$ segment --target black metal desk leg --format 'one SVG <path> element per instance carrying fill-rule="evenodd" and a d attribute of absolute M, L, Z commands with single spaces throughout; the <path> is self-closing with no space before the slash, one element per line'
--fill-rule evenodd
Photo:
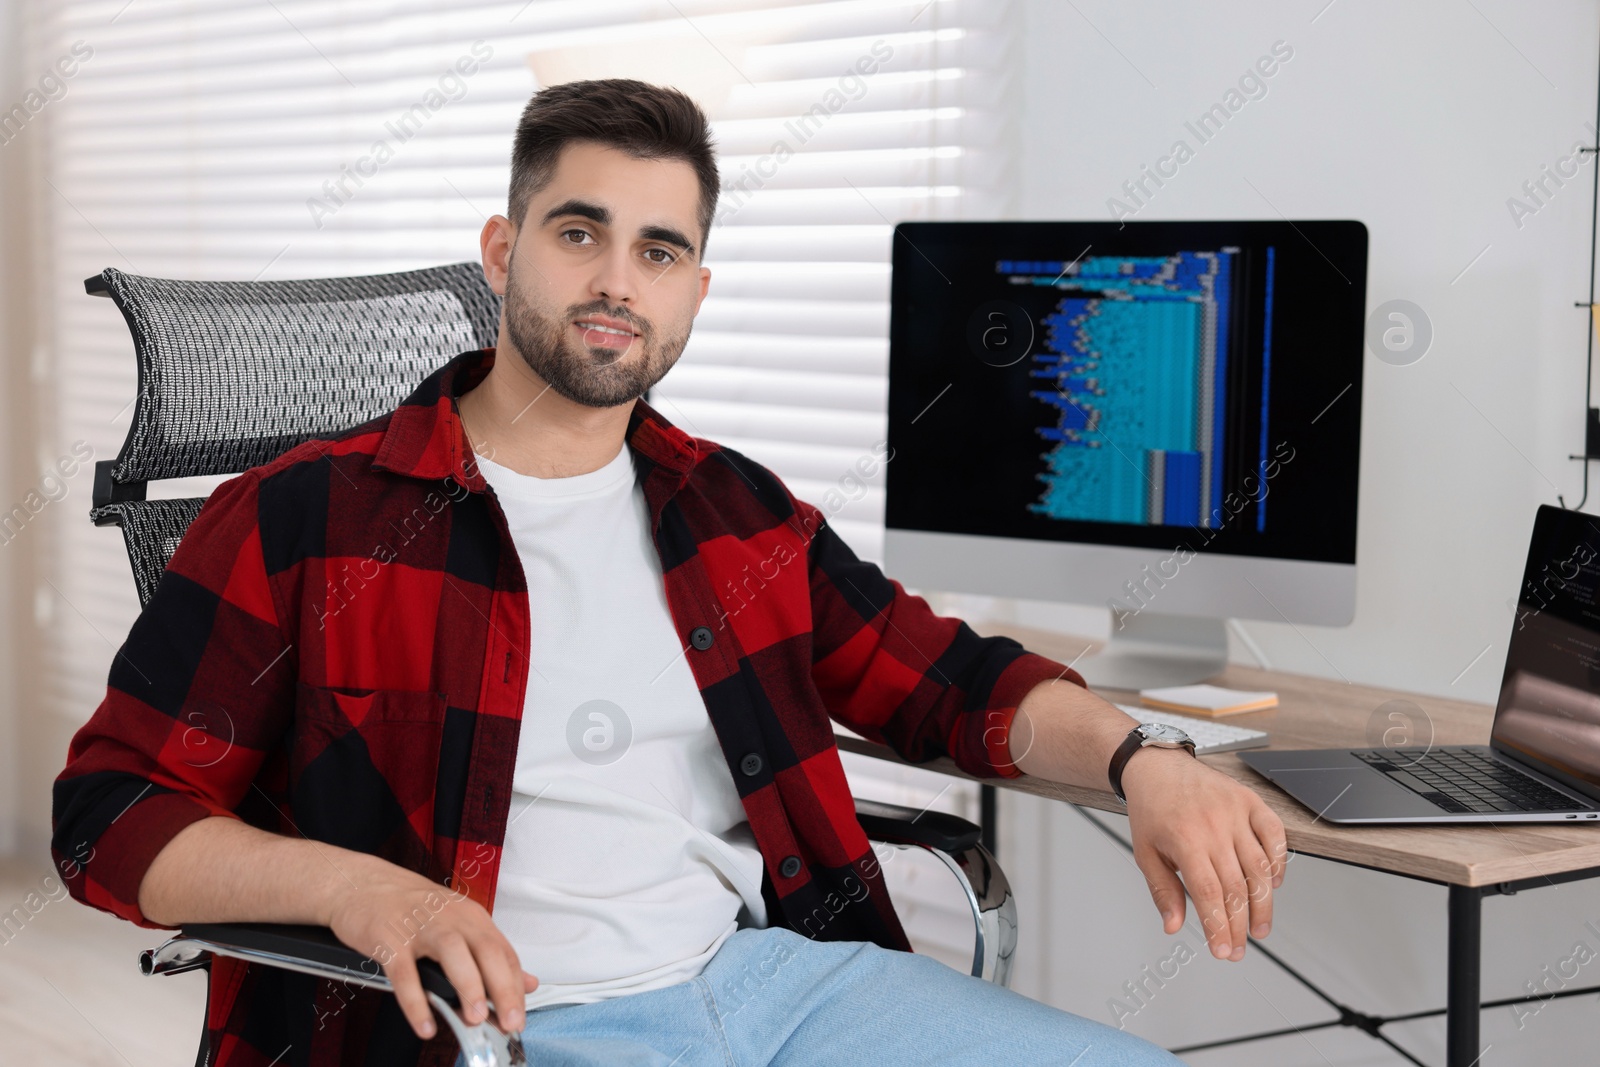
<path fill-rule="evenodd" d="M 991 857 L 998 859 L 997 833 L 998 825 L 997 798 L 997 789 L 994 785 L 980 784 L 980 814 L 979 823 L 981 831 L 981 844 L 991 853 Z"/>
<path fill-rule="evenodd" d="M 1448 893 L 1447 1034 L 1446 1067 L 1474 1067 L 1480 1056 L 1479 1039 L 1482 889 L 1450 885 Z"/>

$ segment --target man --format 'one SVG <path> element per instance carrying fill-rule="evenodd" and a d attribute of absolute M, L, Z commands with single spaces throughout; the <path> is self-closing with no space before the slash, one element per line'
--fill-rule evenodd
<path fill-rule="evenodd" d="M 535 95 L 516 131 L 508 214 L 490 219 L 480 236 L 485 277 L 505 299 L 496 349 L 464 353 L 427 378 L 396 411 L 228 480 L 209 497 L 112 667 L 105 701 L 73 740 L 55 791 L 54 856 L 76 898 L 147 927 L 239 920 L 319 923 L 382 964 L 395 996 L 219 959 L 212 964 L 207 1028 L 212 1064 L 449 1064 L 456 1046 L 435 1024 L 417 981 L 416 959 L 435 958 L 462 996 L 467 1020 L 521 1032 L 534 1064 L 1172 1064 L 1153 1046 L 911 954 L 870 846 L 855 819 L 829 717 L 917 762 L 947 754 L 972 775 L 1122 785 L 1138 861 L 1170 935 L 1193 896 L 1214 956 L 1241 960 L 1248 935 L 1265 936 L 1285 854 L 1282 826 L 1255 795 L 1179 750 L 1143 749 L 1128 717 L 1087 691 L 1072 669 L 942 616 L 851 553 L 814 508 L 746 457 L 684 433 L 639 399 L 679 358 L 711 277 L 701 263 L 719 186 L 704 114 L 679 92 L 616 79 L 560 85 Z"/>

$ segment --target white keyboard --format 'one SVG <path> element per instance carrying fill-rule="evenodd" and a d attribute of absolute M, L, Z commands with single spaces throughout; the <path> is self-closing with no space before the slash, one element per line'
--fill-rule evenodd
<path fill-rule="evenodd" d="M 1270 739 L 1266 732 L 1142 706 L 1118 704 L 1117 707 L 1141 723 L 1159 723 L 1177 727 L 1185 731 L 1196 744 L 1196 756 L 1266 746 Z"/>

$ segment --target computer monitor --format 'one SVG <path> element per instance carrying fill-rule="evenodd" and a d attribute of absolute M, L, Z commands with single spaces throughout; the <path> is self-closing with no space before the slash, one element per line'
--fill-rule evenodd
<path fill-rule="evenodd" d="M 1112 641 L 1077 666 L 1091 684 L 1120 688 L 1181 684 L 1211 676 L 1227 662 L 1226 617 L 1321 625 L 1348 625 L 1354 611 L 1367 233 L 1358 221 L 1234 221 L 1230 222 L 904 222 L 895 229 L 892 258 L 885 562 L 889 574 L 914 588 L 1106 605 L 1112 613 Z"/>

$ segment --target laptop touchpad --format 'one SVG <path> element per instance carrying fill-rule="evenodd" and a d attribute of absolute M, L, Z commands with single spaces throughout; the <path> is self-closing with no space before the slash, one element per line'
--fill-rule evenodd
<path fill-rule="evenodd" d="M 1268 775 L 1299 801 L 1330 822 L 1371 819 L 1397 819 L 1438 817 L 1447 814 L 1443 809 L 1363 765 L 1350 767 L 1280 767 L 1272 770 Z"/>

